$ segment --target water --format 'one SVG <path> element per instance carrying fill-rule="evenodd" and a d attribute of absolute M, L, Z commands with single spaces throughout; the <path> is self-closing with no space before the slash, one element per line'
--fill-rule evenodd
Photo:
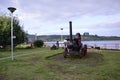
<path fill-rule="evenodd" d="M 100 47 L 104 49 L 119 49 L 120 51 L 120 40 L 111 40 L 109 41 L 82 41 L 83 44 L 87 44 L 87 45 L 90 49 L 91 46 L 96 47 Z M 50 46 L 52 46 L 54 43 L 56 46 L 56 42 L 45 42 L 45 45 Z M 64 46 L 63 42 L 58 42 L 60 43 L 60 47 L 63 47 Z"/>
<path fill-rule="evenodd" d="M 83 41 L 83 43 L 88 45 L 88 47 L 94 46 L 95 48 L 96 46 L 99 47 L 106 49 L 120 49 L 120 40 L 114 40 L 112 41 Z"/>

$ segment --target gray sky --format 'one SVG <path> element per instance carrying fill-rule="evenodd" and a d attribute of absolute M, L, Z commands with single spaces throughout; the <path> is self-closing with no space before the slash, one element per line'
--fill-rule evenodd
<path fill-rule="evenodd" d="M 73 23 L 73 34 L 80 32 L 82 35 L 84 32 L 88 32 L 91 34 L 96 34 L 102 36 L 120 36 L 120 0 L 0 0 L 0 12 L 5 12 L 10 13 L 7 9 L 10 5 L 18 9 L 14 12 L 14 14 L 16 17 L 17 15 L 20 20 L 21 25 L 25 26 L 24 27 L 24 30 L 31 34 L 33 34 L 37 33 L 37 35 L 44 35 L 57 34 L 61 34 L 61 32 L 64 34 L 69 34 L 69 21 L 72 21 Z M 63 31 L 60 30 L 61 26 L 63 29 Z"/>

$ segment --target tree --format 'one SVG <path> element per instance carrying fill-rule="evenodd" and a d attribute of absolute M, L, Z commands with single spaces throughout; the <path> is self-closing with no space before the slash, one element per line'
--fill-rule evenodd
<path fill-rule="evenodd" d="M 38 40 L 34 41 L 34 46 L 37 47 L 42 47 L 43 45 L 44 44 L 42 40 Z"/>
<path fill-rule="evenodd" d="M 10 16 L 2 15 L 0 15 L 0 46 L 3 46 L 3 48 L 6 48 L 6 46 L 11 45 L 11 22 L 10 24 L 11 21 Z M 13 35 L 17 37 L 14 39 L 14 47 L 18 44 L 22 43 L 27 40 L 26 34 L 25 33 L 23 29 L 22 30 L 22 26 L 21 26 L 17 17 L 14 17 L 13 20 Z"/>

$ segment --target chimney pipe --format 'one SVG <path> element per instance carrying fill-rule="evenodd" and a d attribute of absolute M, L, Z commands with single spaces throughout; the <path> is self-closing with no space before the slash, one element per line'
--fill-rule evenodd
<path fill-rule="evenodd" d="M 70 30 L 70 42 L 72 42 L 72 21 L 69 22 Z"/>

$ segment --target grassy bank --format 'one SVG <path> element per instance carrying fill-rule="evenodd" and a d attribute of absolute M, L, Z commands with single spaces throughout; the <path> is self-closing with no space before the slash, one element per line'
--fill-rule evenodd
<path fill-rule="evenodd" d="M 21 54 L 25 54 L 36 53 L 29 55 L 20 57 L 16 57 L 14 61 L 12 63 L 11 59 L 1 60 L 0 63 L 0 80 L 120 80 L 120 51 L 107 50 L 103 50 L 101 54 L 102 54 L 103 61 L 99 63 L 95 66 L 81 64 L 73 65 L 75 64 L 66 63 L 62 63 L 58 61 L 50 59 L 47 59 L 46 57 L 54 55 L 63 51 L 62 49 L 56 50 L 51 50 L 47 48 L 40 48 L 42 49 L 37 48 L 35 49 L 29 49 L 15 50 L 14 54 L 16 55 Z M 9 56 L 10 56 L 10 52 L 8 51 L 1 51 L 0 53 L 0 57 L 2 53 L 2 57 Z M 89 50 L 89 52 L 96 52 L 98 51 L 93 50 Z M 88 59 L 84 59 L 88 61 L 93 59 L 91 58 Z M 78 61 L 83 59 L 84 58 L 77 60 Z M 64 60 L 66 60 L 65 58 Z"/>

